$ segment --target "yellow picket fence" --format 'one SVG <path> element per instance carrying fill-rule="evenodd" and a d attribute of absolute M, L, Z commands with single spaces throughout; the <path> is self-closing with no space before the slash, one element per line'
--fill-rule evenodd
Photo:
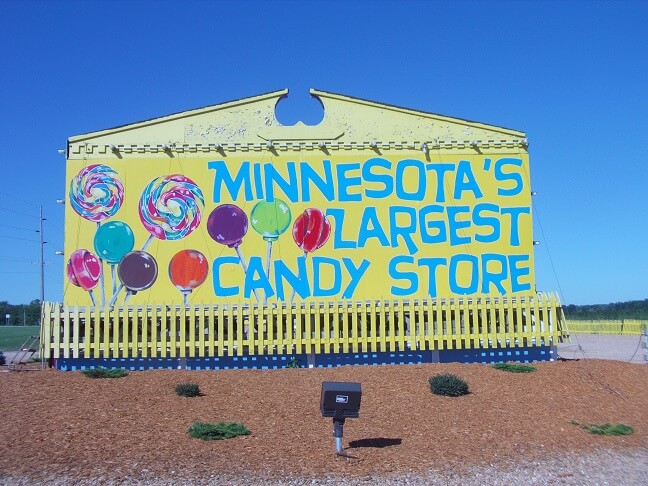
<path fill-rule="evenodd" d="M 571 333 L 591 334 L 607 334 L 630 335 L 637 335 L 642 334 L 643 330 L 648 328 L 648 320 L 630 320 L 626 319 L 618 320 L 573 320 L 569 319 L 568 322 L 569 329 Z"/>
<path fill-rule="evenodd" d="M 96 307 L 65 307 L 56 303 L 45 303 L 43 307 L 42 338 L 43 355 L 47 358 L 170 358 L 312 353 L 343 353 L 367 351 L 444 350 L 487 347 L 542 346 L 555 345 L 567 335 L 562 308 L 557 295 L 552 293 L 518 297 L 495 297 L 405 300 L 324 302 L 310 302 L 294 305 L 271 301 L 266 306 L 250 302 L 225 305 L 201 305 L 179 306 L 155 305 L 106 308 Z"/>

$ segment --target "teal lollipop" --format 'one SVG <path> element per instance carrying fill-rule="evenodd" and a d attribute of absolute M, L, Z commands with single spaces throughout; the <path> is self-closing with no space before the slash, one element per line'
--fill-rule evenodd
<path fill-rule="evenodd" d="M 104 260 L 111 265 L 111 271 L 113 286 L 113 295 L 116 291 L 116 266 L 126 254 L 133 250 L 135 241 L 133 232 L 127 223 L 119 221 L 111 221 L 98 227 L 94 240 L 94 248 L 97 254 L 102 261 Z"/>
<path fill-rule="evenodd" d="M 269 279 L 270 269 L 270 263 L 272 247 L 272 243 L 278 239 L 280 235 L 284 233 L 290 225 L 292 218 L 290 209 L 286 203 L 281 199 L 275 198 L 273 202 L 261 201 L 255 205 L 250 214 L 250 219 L 253 229 L 262 236 L 264 240 L 268 242 L 266 265 L 266 275 Z"/>

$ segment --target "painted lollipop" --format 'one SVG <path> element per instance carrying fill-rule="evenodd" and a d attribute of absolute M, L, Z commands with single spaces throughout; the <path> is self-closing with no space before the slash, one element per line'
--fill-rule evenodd
<path fill-rule="evenodd" d="M 305 259 L 311 253 L 322 247 L 327 241 L 330 235 L 331 229 L 330 223 L 322 210 L 315 208 L 307 208 L 304 212 L 297 217 L 293 226 L 293 238 L 298 247 L 303 250 Z M 294 288 L 291 297 L 291 301 L 293 300 L 295 293 Z"/>
<path fill-rule="evenodd" d="M 101 164 L 95 164 L 83 168 L 72 180 L 70 184 L 69 199 L 71 205 L 75 212 L 85 219 L 98 223 L 114 215 L 120 208 L 123 202 L 124 192 L 122 183 L 118 177 L 117 172 L 108 166 Z"/>
<path fill-rule="evenodd" d="M 235 205 L 231 204 L 223 204 L 216 207 L 210 214 L 207 221 L 207 230 L 212 239 L 221 244 L 235 249 L 241 265 L 245 273 L 247 273 L 247 265 L 240 249 L 240 245 L 248 229 L 248 219 L 246 214 L 242 209 Z M 255 288 L 254 293 L 257 299 L 259 298 Z"/>
<path fill-rule="evenodd" d="M 99 228 L 102 221 L 114 215 L 120 208 L 123 202 L 124 194 L 123 186 L 115 170 L 108 166 L 101 164 L 95 164 L 83 168 L 70 182 L 69 198 L 70 204 L 76 213 L 87 220 L 95 222 Z M 101 288 L 102 304 L 105 304 L 105 290 L 103 272 L 101 272 Z"/>
<path fill-rule="evenodd" d="M 98 227 L 94 239 L 94 248 L 101 260 L 105 260 L 110 264 L 113 287 L 113 294 L 115 294 L 117 286 L 116 272 L 116 266 L 120 261 L 124 255 L 133 250 L 135 240 L 134 235 L 129 225 L 120 221 L 111 221 Z"/>
<path fill-rule="evenodd" d="M 130 296 L 147 289 L 151 287 L 157 279 L 158 269 L 157 263 L 154 257 L 145 251 L 133 251 L 126 254 L 121 260 L 118 266 L 117 273 L 122 284 L 111 300 L 110 306 L 114 305 L 118 294 L 122 287 L 125 287 L 128 291 L 124 301 L 125 304 Z"/>
<path fill-rule="evenodd" d="M 139 218 L 150 235 L 143 248 L 144 251 L 151 242 L 153 237 L 164 240 L 177 240 L 185 237 L 192 233 L 198 226 L 201 220 L 201 212 L 204 206 L 204 199 L 202 191 L 191 179 L 179 174 L 161 176 L 151 181 L 142 193 L 139 204 Z"/>
<path fill-rule="evenodd" d="M 98 284 L 101 272 L 101 266 L 97 257 L 91 252 L 85 249 L 79 249 L 72 253 L 67 264 L 67 275 L 70 282 L 74 285 L 81 288 L 89 293 L 93 305 L 97 305 L 96 304 L 92 290 Z"/>
<path fill-rule="evenodd" d="M 190 249 L 180 251 L 173 256 L 169 264 L 169 276 L 171 281 L 182 293 L 185 307 L 188 303 L 188 295 L 206 280 L 208 272 L 208 263 L 205 257 L 200 251 Z"/>
<path fill-rule="evenodd" d="M 280 199 L 275 199 L 273 202 L 259 201 L 252 210 L 250 216 L 252 227 L 262 236 L 264 240 L 268 242 L 267 248 L 266 265 L 266 275 L 269 279 L 270 273 L 270 266 L 272 247 L 272 243 L 278 239 L 280 235 L 284 233 L 290 225 L 292 218 L 290 209 L 285 202 Z"/>

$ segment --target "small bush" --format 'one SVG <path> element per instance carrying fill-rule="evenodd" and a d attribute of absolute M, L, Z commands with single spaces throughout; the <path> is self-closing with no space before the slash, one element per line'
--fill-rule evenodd
<path fill-rule="evenodd" d="M 123 377 L 128 375 L 128 371 L 124 369 L 108 369 L 99 367 L 92 369 L 82 370 L 82 372 L 86 377 L 95 379 L 104 378 L 118 378 Z"/>
<path fill-rule="evenodd" d="M 536 371 L 536 367 L 528 365 L 513 363 L 498 363 L 493 365 L 493 368 L 509 372 L 516 373 L 528 373 Z"/>
<path fill-rule="evenodd" d="M 464 380 L 452 374 L 439 374 L 429 379 L 430 388 L 433 393 L 438 395 L 454 397 L 469 394 L 469 386 Z"/>
<path fill-rule="evenodd" d="M 252 433 L 242 424 L 233 422 L 223 423 L 210 423 L 196 422 L 190 426 L 188 433 L 191 437 L 203 440 L 221 440 L 243 435 L 248 435 Z"/>
<path fill-rule="evenodd" d="M 5 365 L 6 363 L 6 359 L 2 351 L 0 351 L 0 366 Z"/>
<path fill-rule="evenodd" d="M 599 435 L 614 436 L 629 435 L 633 434 L 634 430 L 631 426 L 624 424 L 613 424 L 609 423 L 601 424 L 581 424 L 572 420 L 571 423 L 582 428 L 592 434 Z"/>
<path fill-rule="evenodd" d="M 301 365 L 297 358 L 292 358 L 285 367 L 288 368 L 301 368 Z"/>
<path fill-rule="evenodd" d="M 192 383 L 184 383 L 176 386 L 175 391 L 178 396 L 191 397 L 195 397 L 200 396 L 200 392 L 199 385 Z"/>

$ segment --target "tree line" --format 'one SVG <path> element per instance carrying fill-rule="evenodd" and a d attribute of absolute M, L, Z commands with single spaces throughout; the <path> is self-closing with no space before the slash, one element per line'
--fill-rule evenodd
<path fill-rule="evenodd" d="M 14 305 L 10 304 L 6 301 L 0 301 L 0 325 L 39 325 L 41 316 L 41 305 L 40 300 L 32 300 L 29 304 L 22 304 Z"/>
<path fill-rule="evenodd" d="M 564 305 L 563 308 L 566 318 L 576 320 L 612 320 L 627 319 L 648 320 L 648 299 L 641 300 L 604 304 L 582 305 Z"/>

